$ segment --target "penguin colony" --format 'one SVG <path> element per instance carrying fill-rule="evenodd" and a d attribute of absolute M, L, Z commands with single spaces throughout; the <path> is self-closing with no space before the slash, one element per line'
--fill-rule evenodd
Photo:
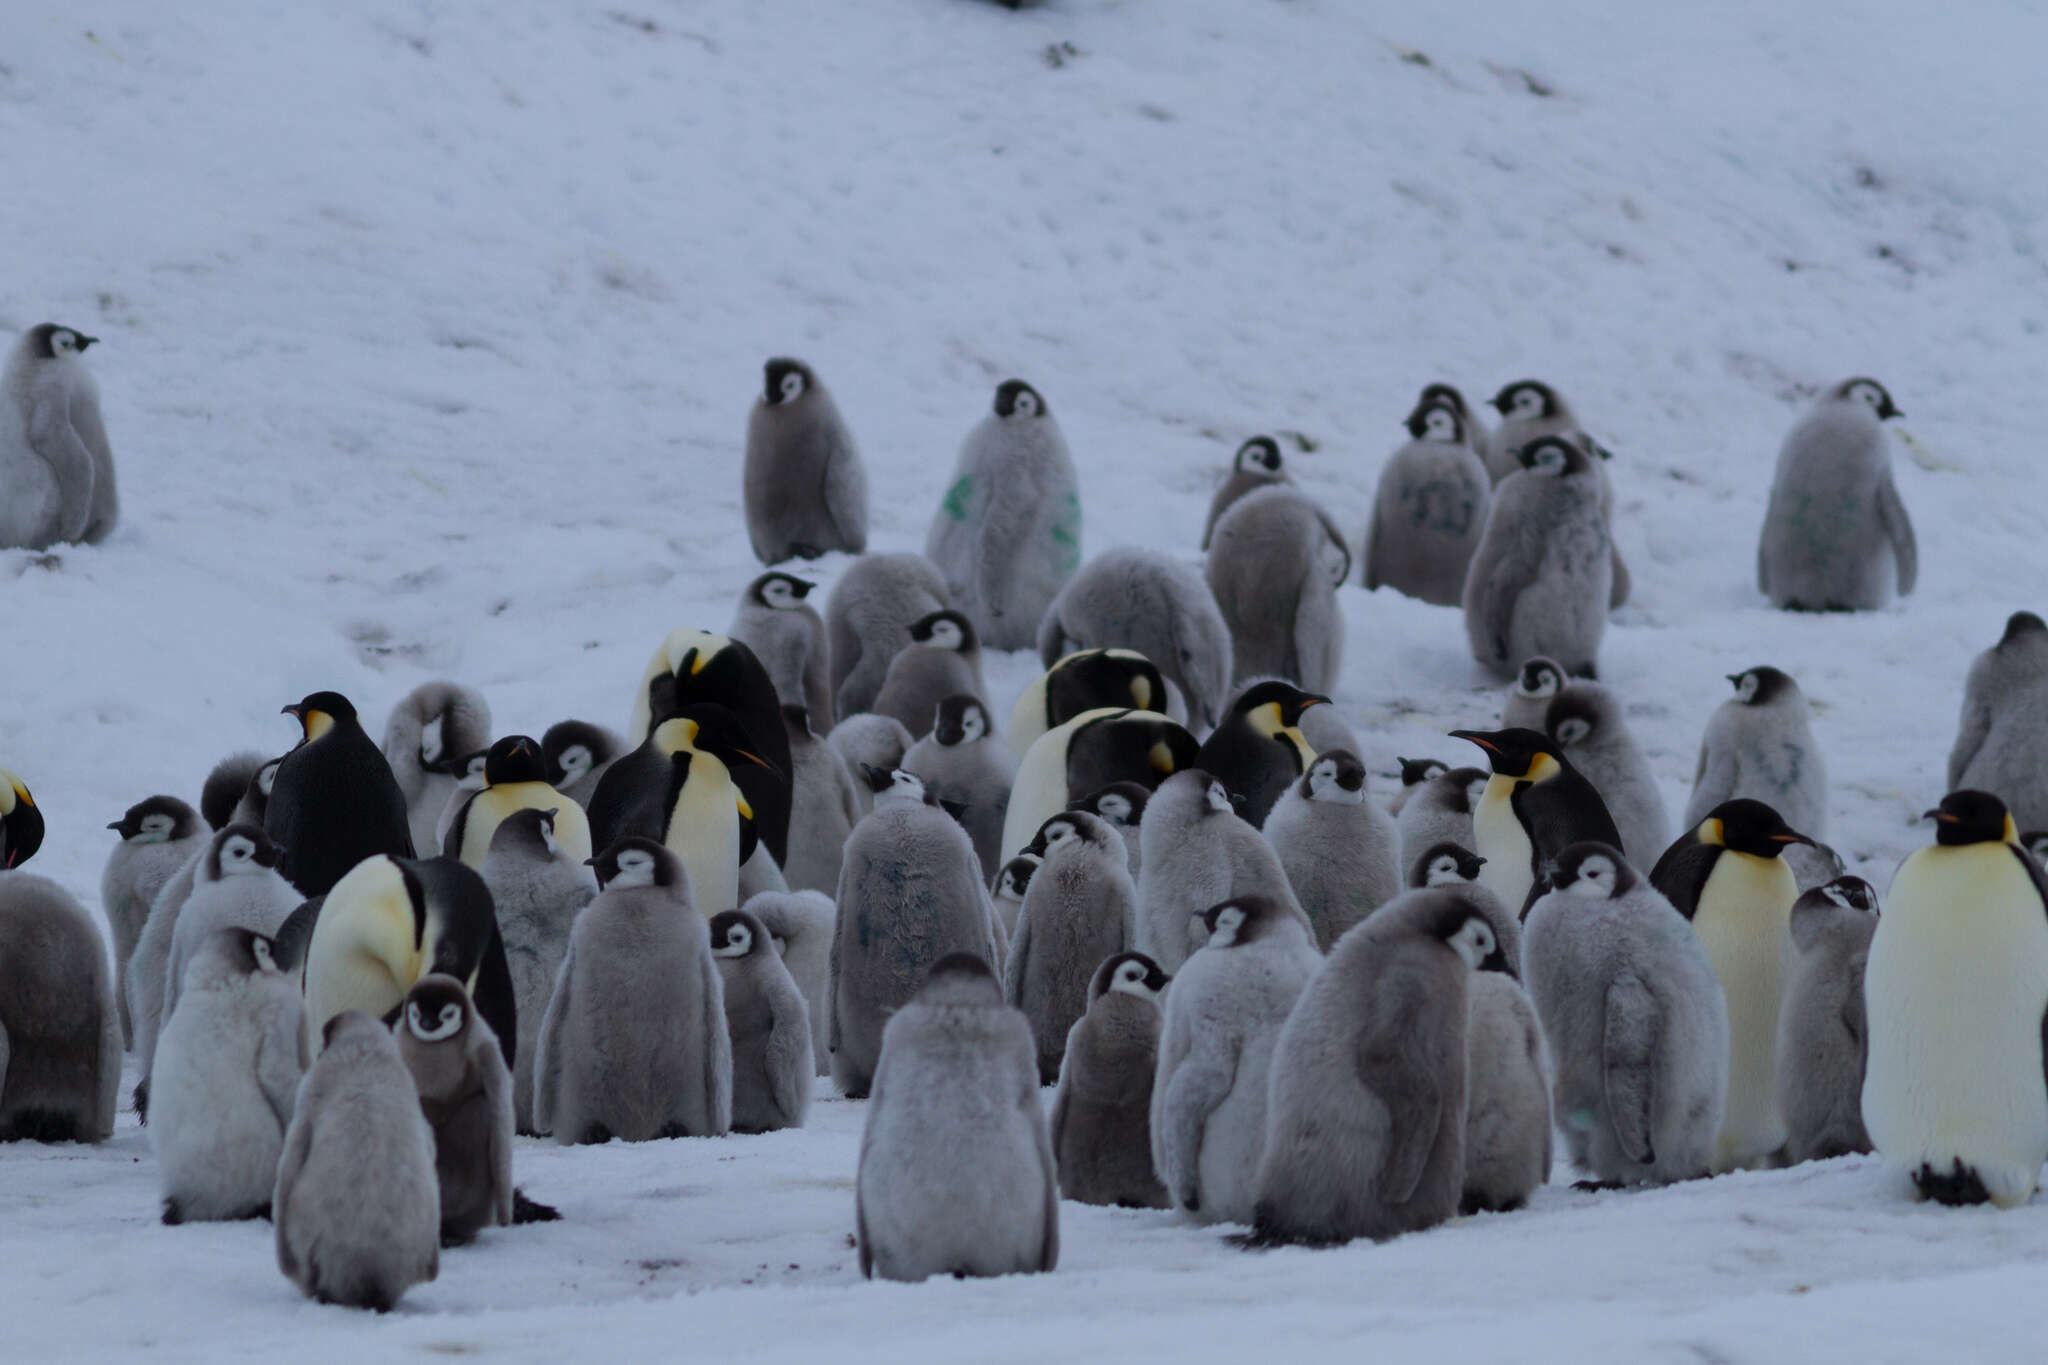
<path fill-rule="evenodd" d="M 1399 761 L 1400 789 L 1382 802 L 1348 726 L 1313 711 L 1339 681 L 1352 542 L 1288 470 L 1272 436 L 1242 443 L 1200 533 L 1208 569 L 1141 549 L 1083 557 L 1079 478 L 1046 396 L 1022 379 L 1000 383 L 938 498 L 925 553 L 868 553 L 867 477 L 849 426 L 810 365 L 771 359 L 746 430 L 742 488 L 748 537 L 761 564 L 723 636 L 683 623 L 619 700 L 622 732 L 580 717 L 503 735 L 477 689 L 436 680 L 394 706 L 378 745 L 346 696 L 322 690 L 284 707 L 298 733 L 286 754 L 235 753 L 206 778 L 201 804 L 146 794 L 117 819 L 101 892 L 117 970 L 98 924 L 66 889 L 26 871 L 47 830 L 26 778 L 0 770 L 0 1140 L 101 1141 L 113 1132 L 124 1043 L 136 1050 L 165 1223 L 269 1217 L 280 1271 L 316 1299 L 383 1310 L 486 1230 L 559 1216 L 513 1188 L 514 1132 L 572 1145 L 758 1133 L 802 1125 L 820 1075 L 868 1105 L 851 1215 L 862 1273 L 896 1279 L 1054 1270 L 1061 1197 L 1241 1225 L 1246 1246 L 1385 1238 L 1528 1202 L 1559 1147 L 1593 1190 L 1875 1151 L 1909 1194 L 1946 1203 L 2024 1203 L 2048 1158 L 2048 882 L 2020 830 L 2048 826 L 2048 626 L 2022 611 L 1972 669 L 1933 843 L 1905 860 L 1883 901 L 1824 847 L 1827 775 L 1798 683 L 1766 664 L 1729 675 L 1736 694 L 1706 722 L 1692 797 L 1675 841 L 1621 696 L 1594 680 L 1605 616 L 1630 596 L 1605 451 L 1550 385 L 1522 379 L 1498 392 L 1491 431 L 1452 386 L 1426 386 L 1384 471 L 1358 557 L 1364 583 L 1461 610 L 1472 657 L 1512 684 L 1498 731 L 1460 730 L 1484 766 L 1451 767 L 1456 751 Z M 1918 553 L 1889 465 L 1890 393 L 1862 377 L 1828 388 L 1784 441 L 1759 544 L 1758 587 L 1784 609 L 1870 610 L 1913 591 Z M 22 336 L 0 373 L 0 547 L 98 541 L 117 521 L 111 457 L 77 330 L 45 323 Z M 1043 667 L 999 734 L 980 651 L 1036 648 Z M 850 552 L 819 614 L 810 583 L 773 565 Z"/>

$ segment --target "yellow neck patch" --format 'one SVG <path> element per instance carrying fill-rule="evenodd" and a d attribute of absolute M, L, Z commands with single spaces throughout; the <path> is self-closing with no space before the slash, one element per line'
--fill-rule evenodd
<path fill-rule="evenodd" d="M 1151 710 L 1151 686 L 1148 678 L 1141 675 L 1132 678 L 1130 682 L 1130 691 L 1137 709 L 1142 710 Z"/>
<path fill-rule="evenodd" d="M 655 729 L 653 737 L 657 749 L 665 755 L 672 755 L 681 751 L 695 752 L 694 741 L 698 733 L 697 722 L 686 718 L 675 718 L 664 722 Z"/>
<path fill-rule="evenodd" d="M 310 742 L 321 738 L 333 729 L 335 721 L 331 714 L 316 709 L 305 712 L 302 719 L 302 723 L 305 739 Z"/>
<path fill-rule="evenodd" d="M 2009 845 L 2018 846 L 2020 842 L 2016 825 L 2012 816 L 2008 813 L 2004 825 L 2003 842 Z"/>
<path fill-rule="evenodd" d="M 1724 823 L 1719 819 L 1710 817 L 1702 822 L 1696 831 L 1696 836 L 1702 844 L 1717 846 L 1725 846 Z"/>
<path fill-rule="evenodd" d="M 1557 760 L 1547 753 L 1537 753 L 1533 757 L 1527 770 L 1520 780 L 1529 782 L 1533 784 L 1545 782 L 1557 776 L 1563 770 Z"/>
<path fill-rule="evenodd" d="M 1151 767 L 1154 771 L 1164 774 L 1170 774 L 1176 771 L 1175 759 L 1170 747 L 1162 740 L 1154 744 L 1148 751 L 1148 759 Z"/>

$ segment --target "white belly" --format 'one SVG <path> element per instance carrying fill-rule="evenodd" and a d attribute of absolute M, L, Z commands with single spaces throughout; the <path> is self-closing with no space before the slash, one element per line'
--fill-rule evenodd
<path fill-rule="evenodd" d="M 1792 949 L 1788 915 L 1798 895 L 1796 880 L 1786 862 L 1727 851 L 1718 858 L 1700 896 L 1693 926 L 1721 981 L 1727 1001 L 1730 1044 L 1727 1099 L 1714 1162 L 1717 1171 L 1757 1164 L 1778 1150 L 1787 1139 L 1776 1097 L 1776 1046 L 1779 1012 Z"/>
<path fill-rule="evenodd" d="M 707 918 L 739 905 L 740 824 L 736 793 L 721 763 L 707 754 L 696 754 L 692 761 L 692 770 L 675 807 L 664 841 L 689 872 L 692 904 Z"/>
<path fill-rule="evenodd" d="M 1485 859 L 1478 882 L 1494 892 L 1512 912 L 1519 912 L 1533 883 L 1532 844 L 1509 802 L 1515 781 L 1497 775 L 1490 778 L 1474 816 L 1475 852 Z"/>

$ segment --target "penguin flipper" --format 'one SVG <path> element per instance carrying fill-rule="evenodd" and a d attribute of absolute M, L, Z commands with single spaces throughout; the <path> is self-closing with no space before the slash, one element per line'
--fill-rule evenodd
<path fill-rule="evenodd" d="M 1632 582 L 1627 566 L 1617 543 L 1612 538 L 1610 529 L 1611 585 L 1608 610 L 1615 610 L 1626 604 L 1631 594 Z"/>
<path fill-rule="evenodd" d="M 547 1133 L 554 1130 L 554 1112 L 564 1060 L 561 1033 L 566 1027 L 571 1008 L 572 983 L 575 969 L 575 940 L 572 932 L 570 944 L 557 971 L 552 991 L 536 1037 L 533 1073 L 532 1117 L 536 1132 Z"/>
<path fill-rule="evenodd" d="M 289 1130 L 295 1106 L 296 1092 L 303 1070 L 304 1032 L 299 1010 L 277 1010 L 273 1014 L 258 1045 L 253 1065 L 258 1089 L 278 1122 L 281 1133 Z"/>
<path fill-rule="evenodd" d="M 1386 1204 L 1406 1204 L 1418 1190 L 1437 1142 L 1442 1120 L 1442 1096 L 1434 1062 L 1417 1030 L 1402 1024 L 1427 1008 L 1427 1001 L 1411 979 L 1396 977 L 1374 1002 L 1373 1012 L 1382 1026 L 1369 1035 L 1373 1041 L 1359 1049 L 1356 1064 L 1360 1080 L 1388 1110 L 1389 1126 L 1380 1172 L 1380 1198 Z"/>
<path fill-rule="evenodd" d="M 58 490 L 57 506 L 39 530 L 29 548 L 40 549 L 57 542 L 76 543 L 84 534 L 90 515 L 95 474 L 93 455 L 72 425 L 69 409 L 60 392 L 36 403 L 30 413 L 27 434 L 30 447 L 48 467 Z"/>
<path fill-rule="evenodd" d="M 474 1002 L 478 1012 L 497 1034 L 499 1046 L 508 1072 L 515 1066 L 516 1040 L 516 996 L 501 932 L 494 926 L 477 968 Z"/>
<path fill-rule="evenodd" d="M 1911 522 L 1888 472 L 1879 481 L 1876 492 L 1877 511 L 1880 526 L 1890 543 L 1895 559 L 1897 574 L 1897 590 L 1900 596 L 1911 595 L 1917 582 L 1917 545 Z"/>
<path fill-rule="evenodd" d="M 1613 980 L 1606 994 L 1603 1039 L 1603 1083 L 1609 1119 L 1619 1146 L 1630 1160 L 1646 1166 L 1654 1161 L 1653 1133 L 1654 1093 L 1654 1059 L 1660 1021 L 1657 1003 L 1645 984 L 1631 972 Z"/>
<path fill-rule="evenodd" d="M 1688 833 L 1666 851 L 1651 871 L 1649 879 L 1653 887 L 1668 900 L 1679 913 L 1690 922 L 1694 918 L 1700 895 L 1722 850 L 1719 846 L 1704 844 Z"/>
<path fill-rule="evenodd" d="M 1172 1182 L 1171 1193 L 1178 1204 L 1191 1210 L 1199 1208 L 1199 1165 L 1203 1134 L 1209 1117 L 1233 1089 L 1239 1058 L 1234 1048 L 1228 1056 L 1220 1055 L 1223 1045 L 1213 1034 L 1204 1034 L 1170 1077 L 1161 1111 L 1162 1131 L 1155 1136 L 1160 1146 L 1162 1179 Z"/>

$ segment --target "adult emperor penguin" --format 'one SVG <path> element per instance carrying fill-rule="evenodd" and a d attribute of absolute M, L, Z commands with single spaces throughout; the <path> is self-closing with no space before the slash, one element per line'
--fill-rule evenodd
<path fill-rule="evenodd" d="M 1286 790 L 1266 819 L 1263 832 L 1278 856 L 1296 896 L 1313 925 L 1318 947 L 1327 953 L 1347 930 L 1398 894 L 1401 888 L 1398 841 L 1394 819 L 1368 798 L 1365 766 L 1355 755 L 1342 749 L 1319 753 L 1300 779 Z"/>
<path fill-rule="evenodd" d="M 846 839 L 865 811 L 865 794 L 836 747 L 813 731 L 810 713 L 800 706 L 785 706 L 784 720 L 792 761 L 792 797 L 788 857 L 782 869 L 788 889 L 821 891 L 829 895 L 836 887 Z"/>
<path fill-rule="evenodd" d="M 754 579 L 744 592 L 726 634 L 748 646 L 763 664 L 782 704 L 805 707 L 821 735 L 830 730 L 834 719 L 826 627 L 820 612 L 805 600 L 816 585 L 783 571 L 770 571 Z"/>
<path fill-rule="evenodd" d="M 590 722 L 571 719 L 555 723 L 541 737 L 542 753 L 548 769 L 547 782 L 563 794 L 587 809 L 603 774 L 613 761 L 632 747 L 613 731 Z"/>
<path fill-rule="evenodd" d="M 1305 988 L 1274 1045 L 1265 1136 L 1250 1243 L 1330 1245 L 1365 1236 L 1379 1240 L 1437 1225 L 1457 1213 L 1464 1180 L 1469 982 L 1475 969 L 1512 973 L 1488 917 L 1454 888 L 1408 892 L 1344 937 L 1325 968 Z"/>
<path fill-rule="evenodd" d="M 1673 844 L 1653 868 L 1649 881 L 1691 924 L 1712 961 L 1727 998 L 1730 1032 L 1727 1099 L 1714 1159 L 1717 1172 L 1776 1162 L 1786 1136 L 1776 1092 L 1778 1022 L 1794 949 L 1788 920 L 1799 893 L 1793 871 L 1781 856 L 1788 845 L 1810 843 L 1763 802 L 1741 799 L 1716 807 L 1693 831 Z"/>
<path fill-rule="evenodd" d="M 1712 1167 L 1728 1084 L 1729 1006 L 1704 944 L 1666 899 L 1642 879 L 1612 845 L 1573 844 L 1556 857 L 1550 890 L 1531 907 L 1524 926 L 1524 976 L 1556 1064 L 1555 1113 L 1572 1163 L 1602 1184 L 1666 1183 L 1705 1176 Z"/>
<path fill-rule="evenodd" d="M 1476 743 L 1487 755 L 1492 772 L 1473 814 L 1473 848 L 1485 861 L 1479 880 L 1511 910 L 1523 908 L 1547 861 L 1571 844 L 1593 841 L 1620 847 L 1620 838 L 1612 818 L 1596 790 L 1546 735 L 1526 729 L 1490 732 L 1454 731 L 1450 735 Z"/>
<path fill-rule="evenodd" d="M 433 1131 L 442 1246 L 466 1244 L 485 1226 L 509 1226 L 513 1221 L 512 1157 L 514 1122 L 511 1079 L 496 1038 L 478 1014 L 461 982 L 443 974 L 428 974 L 409 989 L 395 1030 L 401 1055 L 417 1089 L 421 1108 Z"/>
<path fill-rule="evenodd" d="M 903 756 L 900 765 L 920 778 L 934 797 L 959 807 L 958 818 L 973 840 L 985 880 L 992 878 L 1001 865 L 1003 829 L 1019 761 L 1008 745 L 992 732 L 987 708 L 976 696 L 956 695 L 945 698 L 937 707 L 934 727 Z"/>
<path fill-rule="evenodd" d="M 1108 648 L 1079 651 L 1061 658 L 1025 688 L 1012 711 L 1006 740 L 1020 757 L 1039 736 L 1085 712 L 1105 708 L 1127 708 L 1172 715 L 1165 682 L 1158 668 L 1136 650 Z"/>
<path fill-rule="evenodd" d="M 1132 649 L 1157 665 L 1163 676 L 1184 698 L 1190 723 L 1196 728 L 1217 724 L 1228 694 L 1233 666 L 1230 629 L 1203 575 L 1191 565 L 1154 551 L 1125 546 L 1096 556 L 1078 571 L 1047 610 L 1036 639 L 1042 664 L 1049 669 L 1068 654 L 1098 648 Z"/>
<path fill-rule="evenodd" d="M 59 884 L 31 873 L 0 873 L 0 1142 L 17 1140 L 99 1142 L 113 1134 L 120 1079 L 122 1045 L 120 1025 L 104 943 L 94 918 Z"/>
<path fill-rule="evenodd" d="M 1461 597 L 1473 658 L 1504 677 L 1531 655 L 1554 656 L 1571 674 L 1594 677 L 1613 581 L 1609 532 L 1600 508 L 1599 483 L 1586 449 L 1574 438 L 1546 435 L 1521 448 L 1522 471 L 1496 487 L 1484 535 L 1472 559 Z"/>
<path fill-rule="evenodd" d="M 1133 781 L 1149 788 L 1195 762 L 1200 747 L 1183 727 L 1156 712 L 1106 708 L 1084 713 L 1039 737 L 1020 761 L 1005 814 L 1001 849 L 1007 859 L 1030 843 L 1045 820 L 1067 808 L 1070 802 L 1118 781 Z"/>
<path fill-rule="evenodd" d="M 101 417 L 97 385 L 79 356 L 98 339 L 61 324 L 43 323 L 29 328 L 13 346 L 0 373 L 0 547 L 41 550 L 60 542 L 97 543 L 111 532 L 119 516 L 116 483 L 110 448 Z"/>
<path fill-rule="evenodd" d="M 1050 603 L 1080 565 L 1082 524 L 1078 477 L 1059 426 L 1039 392 L 1022 380 L 1010 379 L 997 387 L 992 411 L 969 433 L 926 540 L 926 556 L 939 568 L 956 602 L 992 649 L 1029 649 Z"/>
<path fill-rule="evenodd" d="M 1122 841 L 1104 821 L 1082 812 L 1068 811 L 1049 819 L 1038 834 L 1043 861 L 1031 880 L 1010 940 L 1003 973 L 1004 1000 L 1024 1012 L 1035 1038 L 1042 1084 L 1057 1082 L 1069 1030 L 1088 1011 L 1090 983 L 1101 961 L 1132 949 L 1136 936 L 1136 889 L 1130 878 Z"/>
<path fill-rule="evenodd" d="M 890 662 L 882 686 L 873 703 L 873 711 L 900 721 L 916 741 L 932 730 L 937 706 L 948 697 L 962 694 L 984 699 L 988 689 L 981 672 L 980 647 L 972 622 L 963 614 L 946 609 L 921 619 L 910 626 L 911 641 Z"/>
<path fill-rule="evenodd" d="M 1291 487 L 1257 490 L 1237 502 L 1218 522 L 1205 570 L 1207 581 L 1232 637 L 1233 677 L 1241 683 L 1263 676 L 1282 676 L 1317 691 L 1334 685 L 1341 667 L 1345 630 L 1335 591 L 1350 576 L 1351 560 L 1343 532 L 1309 499 Z"/>
<path fill-rule="evenodd" d="M 1286 469 L 1277 441 L 1271 436 L 1255 435 L 1244 442 L 1235 453 L 1230 471 L 1212 497 L 1201 542 L 1202 550 L 1209 551 L 1218 521 L 1235 503 L 1250 493 L 1270 486 L 1291 484 L 1293 479 Z"/>
<path fill-rule="evenodd" d="M 1802 894 L 1791 914 L 1791 934 L 1799 956 L 1786 987 L 1777 1050 L 1777 1095 L 1787 1132 L 1785 1156 L 1789 1164 L 1872 1150 L 1861 1110 L 1868 1034 L 1863 985 L 1871 942 L 1879 919 L 1875 891 L 1859 877 L 1845 876 Z"/>
<path fill-rule="evenodd" d="M 539 742 L 521 734 L 498 739 L 487 752 L 484 789 L 473 794 L 458 812 L 449 830 L 445 853 L 479 869 L 487 856 L 497 827 L 514 812 L 521 810 L 553 811 L 553 836 L 569 856 L 580 862 L 592 856 L 591 831 L 583 808 L 549 785 L 547 768 Z"/>
<path fill-rule="evenodd" d="M 1167 1193 L 1152 1167 L 1149 1116 L 1162 1022 L 1161 1000 L 1170 979 L 1143 953 L 1126 952 L 1104 959 L 1091 978 L 1087 1011 L 1069 1030 L 1049 1127 L 1062 1197 L 1086 1204 L 1140 1208 L 1169 1208 Z"/>
<path fill-rule="evenodd" d="M 1901 416 L 1886 388 L 1872 378 L 1845 379 L 1826 391 L 1790 430 L 1779 452 L 1758 550 L 1758 588 L 1780 610 L 1874 610 L 1913 592 L 1917 577 L 1917 547 L 1911 522 L 1894 483 L 1885 420 Z"/>
<path fill-rule="evenodd" d="M 831 1074 L 829 994 L 837 913 L 829 894 L 813 891 L 763 892 L 749 898 L 742 908 L 760 922 L 804 998 L 810 1018 L 810 1032 L 816 1075 Z"/>
<path fill-rule="evenodd" d="M 114 957 L 118 969 L 117 992 L 124 1037 L 134 1037 L 126 991 L 129 962 L 156 897 L 163 887 L 206 843 L 203 822 L 188 804 L 173 796 L 155 795 L 131 806 L 121 819 L 107 825 L 121 837 L 104 867 L 101 883 L 101 901 L 112 936 Z"/>
<path fill-rule="evenodd" d="M 1222 901 L 1249 896 L 1261 897 L 1296 919 L 1312 947 L 1315 930 L 1296 898 L 1276 851 L 1258 831 L 1238 815 L 1223 784 L 1201 769 L 1188 769 L 1164 781 L 1151 797 L 1140 832 L 1144 861 L 1139 881 L 1139 925 L 1137 947 L 1174 975 L 1202 941 L 1190 917 Z"/>
<path fill-rule="evenodd" d="M 1449 843 L 1470 849 L 1475 846 L 1474 813 L 1482 802 L 1490 780 L 1490 773 L 1481 767 L 1447 768 L 1421 783 L 1397 816 L 1402 866 L 1411 868 L 1422 853 L 1440 844 Z"/>
<path fill-rule="evenodd" d="M 1550 702 L 1563 688 L 1568 680 L 1564 667 L 1546 656 L 1535 656 L 1523 661 L 1503 701 L 1501 728 L 1544 730 Z"/>
<path fill-rule="evenodd" d="M 1252 896 L 1229 899 L 1200 913 L 1199 922 L 1208 935 L 1206 943 L 1186 959 L 1167 994 L 1150 1117 L 1154 1166 L 1175 1207 L 1203 1222 L 1252 1222 L 1268 1116 L 1269 1074 L 1282 1025 L 1323 962 L 1300 918 L 1271 898 Z"/>
<path fill-rule="evenodd" d="M 1948 789 L 1990 791 L 2004 801 L 2022 831 L 2048 826 L 2048 626 L 2037 614 L 2022 611 L 2009 617 L 2002 638 L 1974 660 L 1967 678 L 1956 738 L 1948 760 Z"/>
<path fill-rule="evenodd" d="M 1711 715 L 1702 739 L 1693 792 L 1683 817 L 1687 828 L 1696 827 L 1712 809 L 1726 801 L 1744 797 L 1762 801 L 1777 810 L 1789 824 L 1817 839 L 1825 835 L 1828 783 L 1826 767 L 1810 726 L 1808 702 L 1795 680 L 1776 668 L 1762 665 L 1728 677 L 1737 694 Z"/>
<path fill-rule="evenodd" d="M 1669 818 L 1653 771 L 1629 730 L 1620 698 L 1602 683 L 1572 679 L 1549 704 L 1542 728 L 1600 795 L 1614 821 L 1625 853 L 1646 861 L 1660 854 L 1670 841 Z"/>
<path fill-rule="evenodd" d="M 510 1089 L 517 1132 L 533 1134 L 533 1064 L 541 1024 L 577 916 L 598 890 L 586 858 L 575 856 L 555 837 L 556 811 L 523 809 L 512 812 L 498 825 L 479 872 L 491 895 L 513 989 L 517 1027 Z"/>
<path fill-rule="evenodd" d="M 917 994 L 888 1021 L 861 1144 L 856 1183 L 856 1243 L 863 1276 L 916 1282 L 935 1274 L 986 1276 L 1052 1270 L 1057 1262 L 1059 1189 L 1028 1026 L 1020 1013 L 1005 1005 L 987 963 L 969 954 L 951 954 L 936 962 Z"/>
<path fill-rule="evenodd" d="M 841 575 L 833 587 L 825 608 L 834 722 L 871 710 L 894 655 L 909 642 L 908 628 L 915 622 L 954 605 L 944 577 L 932 562 L 916 553 L 870 554 L 859 556 Z"/>
<path fill-rule="evenodd" d="M 1240 799 L 1239 813 L 1254 826 L 1262 826 L 1277 799 L 1303 774 L 1316 755 L 1300 729 L 1303 712 L 1314 706 L 1328 704 L 1330 698 L 1309 692 L 1284 681 L 1270 680 L 1253 683 L 1236 697 L 1225 716 L 1202 745 L 1194 761 Z"/>
<path fill-rule="evenodd" d="M 442 851 L 437 837 L 440 817 L 456 790 L 467 756 L 491 746 L 491 709 L 480 690 L 439 679 L 417 687 L 393 707 L 386 724 L 382 750 L 406 802 L 414 850 Z"/>
<path fill-rule="evenodd" d="M 732 1053 L 732 1131 L 758 1133 L 804 1126 L 815 1068 L 807 1003 L 763 923 L 743 910 L 729 910 L 712 917 L 709 927 L 711 949 L 722 979 L 724 1008 Z"/>
<path fill-rule="evenodd" d="M 743 491 L 748 534 L 756 558 L 769 566 L 795 556 L 811 560 L 832 549 L 858 554 L 865 549 L 868 526 L 868 480 L 857 446 L 831 395 L 808 365 L 795 358 L 775 357 L 764 364 L 764 387 L 749 416 L 743 471 Z"/>
<path fill-rule="evenodd" d="M 1934 812 L 1936 844 L 1909 855 L 1894 877 L 1872 939 L 1864 981 L 1869 1060 L 1862 1091 L 1862 1115 L 1878 1154 L 1917 1197 L 1947 1204 L 1991 1203 L 2012 1208 L 2031 1199 L 2048 1152 L 2048 1085 L 2044 1085 L 2044 1036 L 2048 1036 L 2048 883 L 2016 843 L 2018 833 L 2003 803 L 1987 792 L 1949 793 Z"/>
<path fill-rule="evenodd" d="M 1423 398 L 1405 419 L 1410 440 L 1392 454 L 1382 468 L 1365 540 L 1363 582 L 1368 591 L 1383 586 L 1436 605 L 1459 607 L 1467 570 L 1486 525 L 1493 487 L 1467 421 L 1448 398 Z"/>
<path fill-rule="evenodd" d="M 374 1017 L 352 1009 L 330 1019 L 321 1031 L 322 1049 L 301 1081 L 271 1200 L 278 1268 L 309 1296 L 324 1302 L 388 1311 L 411 1285 L 432 1280 L 438 1275 L 441 1210 L 436 1178 L 434 1137 L 394 1035 Z"/>
<path fill-rule="evenodd" d="M 408 858 L 415 856 L 405 798 L 382 751 L 363 730 L 353 705 L 339 693 L 321 690 L 282 710 L 299 721 L 303 739 L 278 765 L 265 815 L 265 831 L 283 853 L 282 873 L 308 898 L 324 895 L 347 873 L 365 859 L 378 855 Z"/>
<path fill-rule="evenodd" d="M 24 780 L 6 769 L 0 767 L 0 870 L 19 868 L 40 849 L 45 833 L 44 818 Z"/>

